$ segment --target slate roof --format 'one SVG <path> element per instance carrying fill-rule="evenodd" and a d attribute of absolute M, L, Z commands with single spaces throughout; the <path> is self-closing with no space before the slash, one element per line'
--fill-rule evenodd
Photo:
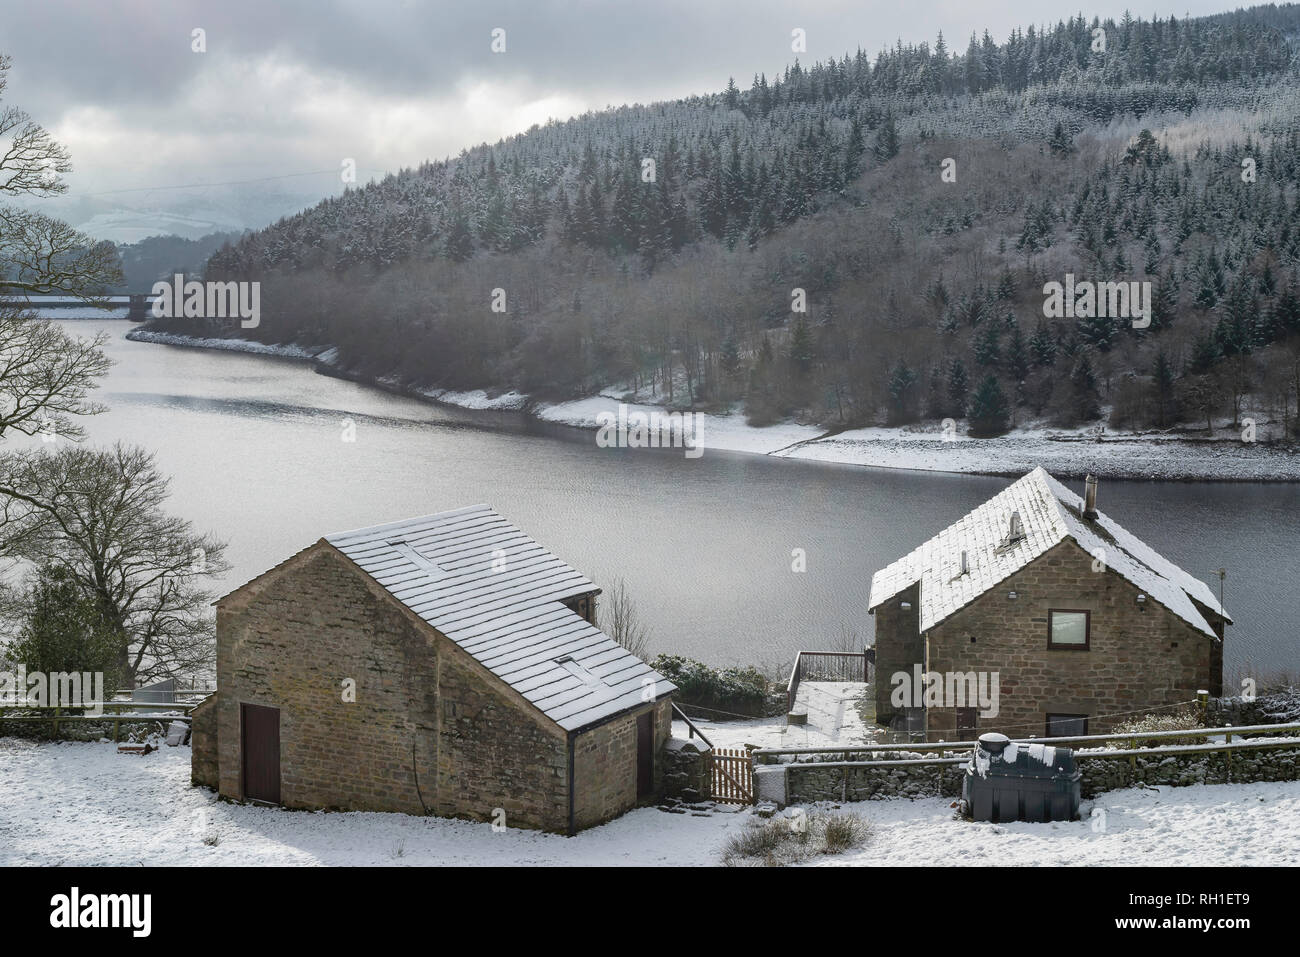
<path fill-rule="evenodd" d="M 597 590 L 596 585 L 484 504 L 327 536 L 325 540 L 351 559 L 395 598 L 486 667 L 566 731 L 573 731 L 642 703 L 642 681 L 652 680 L 655 698 L 676 689 L 672 683 L 561 602 Z"/>
<path fill-rule="evenodd" d="M 1232 622 L 1207 584 L 1177 567 L 1101 512 L 1095 520 L 1082 519 L 1082 499 L 1038 467 L 899 560 L 874 573 L 868 607 L 873 609 L 913 584 L 920 581 L 920 631 L 927 631 L 1068 537 L 1094 555 L 1101 548 L 1106 565 L 1195 628 L 1212 637 L 1218 636 L 1191 598 Z M 1018 513 L 1024 535 L 1016 542 L 1007 541 L 1012 513 Z M 966 551 L 967 575 L 960 574 L 961 552 Z"/>

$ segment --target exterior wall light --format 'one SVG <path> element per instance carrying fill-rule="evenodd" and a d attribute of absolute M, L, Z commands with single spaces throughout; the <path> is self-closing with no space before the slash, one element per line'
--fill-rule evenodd
<path fill-rule="evenodd" d="M 1018 594 L 1016 590 L 1012 590 L 1008 592 L 1007 598 L 1011 600 L 1015 600 L 1018 598 Z"/>

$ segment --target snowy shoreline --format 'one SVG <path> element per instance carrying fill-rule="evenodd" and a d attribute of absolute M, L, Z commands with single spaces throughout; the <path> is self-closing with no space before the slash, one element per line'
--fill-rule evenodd
<path fill-rule="evenodd" d="M 1061 477 L 1076 477 L 1092 471 L 1111 478 L 1186 481 L 1300 482 L 1300 454 L 1232 440 L 1185 439 L 1157 433 L 1107 433 L 1101 442 L 1087 429 L 1020 428 L 1007 435 L 991 439 L 972 439 L 959 433 L 945 441 L 941 432 L 932 427 L 872 427 L 830 433 L 820 428 L 790 422 L 764 427 L 747 426 L 742 414 L 720 415 L 696 413 L 695 423 L 705 449 L 756 454 L 841 465 L 979 475 L 1018 476 L 1040 466 Z M 624 403 L 618 395 L 604 394 L 558 403 L 537 402 L 516 391 L 493 395 L 483 391 L 424 390 L 408 388 L 393 380 L 356 377 L 335 365 L 335 349 L 313 350 L 297 345 L 271 345 L 242 339 L 200 338 L 136 328 L 126 334 L 129 340 L 185 347 L 212 349 L 313 361 L 318 371 L 410 397 L 475 411 L 519 411 L 545 422 L 592 431 L 598 428 L 598 414 L 616 412 L 623 403 L 629 413 L 665 414 L 663 406 L 636 402 Z"/>

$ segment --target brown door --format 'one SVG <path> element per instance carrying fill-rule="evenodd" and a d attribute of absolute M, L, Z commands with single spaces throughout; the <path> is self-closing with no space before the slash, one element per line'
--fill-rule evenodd
<path fill-rule="evenodd" d="M 645 798 L 653 794 L 654 727 L 654 714 L 652 710 L 637 716 L 637 799 Z"/>
<path fill-rule="evenodd" d="M 241 707 L 242 770 L 244 798 L 278 804 L 280 800 L 280 709 L 243 703 Z"/>

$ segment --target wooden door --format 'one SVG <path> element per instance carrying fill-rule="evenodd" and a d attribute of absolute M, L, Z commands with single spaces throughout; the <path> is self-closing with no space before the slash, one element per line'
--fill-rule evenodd
<path fill-rule="evenodd" d="M 245 800 L 255 800 L 280 804 L 280 712 L 277 708 L 241 703 L 241 738 L 243 793 Z"/>
<path fill-rule="evenodd" d="M 651 710 L 637 716 L 637 793 L 638 799 L 653 795 L 654 729 L 654 712 Z"/>

